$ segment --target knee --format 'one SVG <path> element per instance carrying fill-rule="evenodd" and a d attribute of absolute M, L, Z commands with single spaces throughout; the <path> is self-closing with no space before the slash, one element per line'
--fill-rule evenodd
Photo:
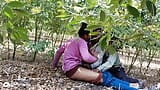
<path fill-rule="evenodd" d="M 103 79 L 102 81 L 102 73 L 99 73 L 99 74 L 95 80 L 90 81 L 91 83 L 98 84 L 102 83 Z"/>

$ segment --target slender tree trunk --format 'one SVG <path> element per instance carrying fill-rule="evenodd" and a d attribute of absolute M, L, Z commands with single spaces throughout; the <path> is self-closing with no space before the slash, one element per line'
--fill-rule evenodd
<path fill-rule="evenodd" d="M 140 65 L 139 72 L 142 73 L 143 63 L 146 59 L 146 55 L 147 56 L 144 49 L 143 51 L 142 49 L 141 53 L 141 57 L 139 63 L 140 61 Z M 143 54 L 144 54 L 144 55 L 143 56 Z"/>
<path fill-rule="evenodd" d="M 54 41 L 53 36 L 53 32 L 51 35 L 51 39 L 52 49 L 53 47 L 53 43 Z"/>
<path fill-rule="evenodd" d="M 53 48 L 54 47 L 56 47 L 56 44 L 58 40 L 59 32 L 56 33 L 56 38 L 54 44 Z"/>
<path fill-rule="evenodd" d="M 156 53 L 156 51 L 152 51 L 154 52 L 152 53 L 151 54 L 152 50 L 150 50 L 149 59 L 149 61 L 147 65 L 147 69 L 144 74 L 146 74 L 148 71 L 150 65 L 153 60 L 154 57 Z"/>
<path fill-rule="evenodd" d="M 9 33 L 8 35 L 8 61 L 10 58 L 10 46 L 9 37 Z"/>
<path fill-rule="evenodd" d="M 61 38 L 60 45 L 58 46 L 61 46 L 63 42 L 66 30 L 63 32 L 62 40 Z"/>
<path fill-rule="evenodd" d="M 43 25 L 44 25 L 43 23 L 40 29 L 40 31 L 38 37 L 38 43 L 40 41 L 43 29 Z"/>
<path fill-rule="evenodd" d="M 132 58 L 132 59 L 131 63 L 127 72 L 129 74 L 131 70 L 132 69 L 134 64 L 138 57 L 140 50 L 138 49 L 136 49 L 136 52 Z"/>
<path fill-rule="evenodd" d="M 12 60 L 15 60 L 15 56 L 17 47 L 15 43 L 14 44 L 14 48 L 12 58 Z"/>
<path fill-rule="evenodd" d="M 38 17 L 36 17 L 35 24 L 35 38 L 34 43 L 36 46 L 37 42 L 38 30 Z M 34 52 L 33 61 L 37 60 L 36 59 L 37 51 Z"/>

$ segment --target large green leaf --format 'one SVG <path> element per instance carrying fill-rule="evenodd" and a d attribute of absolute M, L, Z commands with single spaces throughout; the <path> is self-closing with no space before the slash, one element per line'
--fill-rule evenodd
<path fill-rule="evenodd" d="M 8 2 L 8 6 L 12 7 L 16 7 L 16 8 L 20 7 L 24 7 L 22 6 L 26 5 L 18 1 L 13 1 L 9 3 Z"/>
<path fill-rule="evenodd" d="M 17 44 L 20 45 L 24 43 L 25 41 L 29 41 L 29 38 L 27 34 L 27 30 L 25 28 L 21 27 L 14 27 L 14 28 L 10 36 L 10 38 L 12 42 Z"/>
<path fill-rule="evenodd" d="M 25 28 L 21 27 L 17 27 L 14 29 L 18 30 L 17 33 L 19 37 L 19 39 L 20 37 L 22 41 L 28 41 L 29 39 L 28 35 L 27 34 L 27 30 Z"/>
<path fill-rule="evenodd" d="M 111 32 L 114 25 L 114 21 L 112 17 L 113 16 L 108 15 L 107 17 L 106 15 L 106 20 L 104 24 L 104 25 L 107 29 L 106 28 L 107 32 L 109 32 L 107 31 Z"/>
<path fill-rule="evenodd" d="M 21 17 L 24 16 L 28 16 L 30 14 L 28 12 L 22 9 L 12 9 L 16 12 L 17 16 Z"/>
<path fill-rule="evenodd" d="M 148 0 L 146 2 L 146 4 L 147 8 L 153 17 L 154 16 L 156 15 L 156 7 L 154 3 Z"/>
<path fill-rule="evenodd" d="M 127 0 L 128 4 L 131 5 L 132 5 L 132 0 Z M 125 1 L 126 0 L 124 0 L 124 1 Z"/>
<path fill-rule="evenodd" d="M 105 49 L 106 51 L 108 44 L 109 46 L 109 42 L 111 38 L 111 37 L 109 33 L 108 33 L 100 39 L 99 44 L 100 42 L 100 46 L 104 52 Z"/>
<path fill-rule="evenodd" d="M 13 14 L 12 9 L 6 6 L 3 11 L 4 11 L 4 13 L 8 18 L 12 19 L 14 15 Z"/>
<path fill-rule="evenodd" d="M 128 12 L 136 18 L 139 17 L 140 13 L 139 12 L 136 8 L 131 6 L 132 5 L 127 5 L 127 8 Z"/>
<path fill-rule="evenodd" d="M 63 15 L 58 15 L 55 17 L 63 18 L 67 18 L 71 15 L 61 14 Z"/>
<path fill-rule="evenodd" d="M 96 6 L 97 4 L 97 0 L 86 0 L 88 4 L 88 8 L 92 8 Z"/>
<path fill-rule="evenodd" d="M 106 17 L 106 15 L 104 11 L 102 10 L 101 9 L 100 16 L 100 21 L 105 21 Z"/>
<path fill-rule="evenodd" d="M 142 0 L 141 3 L 141 7 L 142 9 L 146 7 L 146 0 Z"/>
<path fill-rule="evenodd" d="M 85 29 L 89 30 L 93 31 L 91 30 L 102 27 L 101 25 L 91 25 L 89 26 Z"/>
<path fill-rule="evenodd" d="M 119 4 L 119 0 L 111 0 L 110 4 L 113 4 L 118 6 Z"/>
<path fill-rule="evenodd" d="M 155 4 L 157 0 L 153 0 L 151 1 Z"/>
<path fill-rule="evenodd" d="M 115 8 L 116 10 L 119 6 L 119 0 L 111 0 L 110 2 L 110 6 L 109 10 L 112 12 L 115 12 Z"/>
<path fill-rule="evenodd" d="M 103 36 L 100 40 L 100 46 L 102 49 L 104 51 L 107 45 L 106 39 L 107 41 L 107 36 Z"/>
<path fill-rule="evenodd" d="M 113 46 L 109 45 L 108 47 L 107 45 L 107 51 L 111 54 L 113 55 L 116 51 L 116 50 Z"/>

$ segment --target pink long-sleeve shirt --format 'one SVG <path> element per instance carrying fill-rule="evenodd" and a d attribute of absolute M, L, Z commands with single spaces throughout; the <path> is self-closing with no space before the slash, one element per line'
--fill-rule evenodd
<path fill-rule="evenodd" d="M 53 67 L 57 67 L 57 65 L 59 61 L 60 58 L 64 52 L 65 48 L 67 48 L 67 47 L 73 40 L 74 39 L 70 39 L 68 40 L 61 46 L 59 48 L 56 52 L 54 58 L 52 62 L 53 66 Z"/>
<path fill-rule="evenodd" d="M 66 72 L 81 64 L 82 62 L 82 60 L 86 62 L 91 63 L 95 62 L 97 59 L 97 58 L 93 56 L 89 53 L 87 43 L 84 39 L 80 38 L 76 39 L 74 39 L 69 42 L 68 42 L 61 47 L 59 49 L 57 52 L 61 57 L 61 55 L 64 51 L 63 62 L 62 68 L 64 72 Z M 55 59 L 57 58 L 56 56 Z"/>

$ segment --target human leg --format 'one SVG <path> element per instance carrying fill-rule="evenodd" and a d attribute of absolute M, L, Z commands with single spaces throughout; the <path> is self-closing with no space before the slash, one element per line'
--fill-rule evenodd
<path fill-rule="evenodd" d="M 106 72 L 104 72 L 103 71 L 102 76 L 101 78 L 101 74 L 88 69 L 82 67 L 78 67 L 78 69 L 76 71 L 70 78 L 76 80 L 80 80 L 89 82 L 94 81 L 91 83 L 97 83 L 95 84 L 101 83 L 105 86 L 112 86 L 116 88 L 120 88 L 124 90 L 138 90 L 129 86 L 129 85 L 130 84 L 124 81 L 122 81 L 113 77 L 110 73 Z"/>
<path fill-rule="evenodd" d="M 132 78 L 128 76 L 127 75 L 125 72 L 123 67 L 115 67 L 117 68 L 112 68 L 108 70 L 112 75 L 121 80 L 131 83 L 139 83 L 139 80 L 138 80 L 134 78 Z"/>
<path fill-rule="evenodd" d="M 97 72 L 95 72 L 91 70 L 81 67 L 78 67 L 78 68 L 74 74 L 70 77 L 72 79 L 85 81 L 97 84 L 102 82 L 103 78 L 102 80 L 102 74 Z"/>
<path fill-rule="evenodd" d="M 114 77 L 108 72 L 103 72 L 103 77 L 102 75 L 103 79 L 103 85 L 106 86 L 112 86 L 117 89 L 119 89 L 122 90 L 120 89 L 125 90 L 138 90 L 136 88 L 130 87 L 130 83 L 120 80 Z"/>
<path fill-rule="evenodd" d="M 125 72 L 123 67 L 120 67 L 119 70 L 119 79 L 126 81 L 130 83 L 139 83 L 139 80 L 134 78 L 132 78 L 128 76 L 127 75 Z"/>

